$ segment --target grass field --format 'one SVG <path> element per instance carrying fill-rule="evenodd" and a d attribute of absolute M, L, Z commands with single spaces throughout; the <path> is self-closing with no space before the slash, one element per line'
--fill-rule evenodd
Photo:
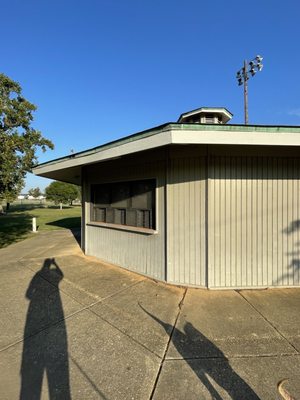
<path fill-rule="evenodd" d="M 26 238 L 32 235 L 32 218 L 36 216 L 38 229 L 40 231 L 62 229 L 68 229 L 79 228 L 81 225 L 81 206 L 67 207 L 66 205 L 61 211 L 58 206 L 51 205 L 25 204 L 21 205 L 17 204 L 12 204 L 8 213 L 4 215 L 0 216 L 0 248 L 2 248 Z"/>

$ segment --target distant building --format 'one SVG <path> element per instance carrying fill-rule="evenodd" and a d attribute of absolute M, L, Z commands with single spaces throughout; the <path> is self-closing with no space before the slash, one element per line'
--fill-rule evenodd
<path fill-rule="evenodd" d="M 199 108 L 183 114 L 176 123 L 168 123 L 83 152 L 41 164 L 33 169 L 36 175 L 82 185 L 82 247 L 86 253 L 136 272 L 173 284 L 219 289 L 239 288 L 291 287 L 300 285 L 300 257 L 299 253 L 300 225 L 300 126 L 234 125 L 227 123 L 233 115 L 224 108 Z"/>
<path fill-rule="evenodd" d="M 20 200 L 44 200 L 47 198 L 43 195 L 41 195 L 37 197 L 32 196 L 32 195 L 25 194 L 21 194 L 17 196 L 17 199 Z"/>

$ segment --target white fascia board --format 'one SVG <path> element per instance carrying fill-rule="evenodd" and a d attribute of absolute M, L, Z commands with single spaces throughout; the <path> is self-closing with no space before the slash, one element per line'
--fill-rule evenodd
<path fill-rule="evenodd" d="M 172 129 L 166 130 L 147 137 L 142 138 L 101 150 L 101 149 L 85 154 L 72 155 L 68 157 L 43 164 L 34 168 L 32 173 L 39 175 L 74 167 L 78 167 L 99 162 L 111 160 L 127 155 L 172 144 L 202 144 L 247 145 L 287 146 L 300 146 L 300 133 L 296 132 L 263 132 L 259 131 L 249 132 L 242 131 L 198 130 Z"/>
<path fill-rule="evenodd" d="M 76 155 L 67 159 L 62 159 L 38 166 L 33 169 L 33 174 L 39 175 L 54 171 L 80 166 L 86 165 L 118 158 L 122 156 L 171 144 L 171 131 L 169 130 L 151 136 L 109 148 L 110 149 L 95 151 L 94 153 L 85 155 L 83 154 L 76 157 Z"/>
<path fill-rule="evenodd" d="M 256 132 L 234 131 L 219 131 L 181 130 L 172 130 L 172 144 L 215 144 L 238 145 L 256 145 L 279 146 L 300 146 L 300 133 L 276 132 Z"/>

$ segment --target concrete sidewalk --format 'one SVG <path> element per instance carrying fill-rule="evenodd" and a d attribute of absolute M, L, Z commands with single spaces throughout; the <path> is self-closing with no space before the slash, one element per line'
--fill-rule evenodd
<path fill-rule="evenodd" d="M 300 400 L 300 289 L 263 290 L 259 291 L 212 291 L 174 287 L 160 283 L 84 256 L 71 232 L 66 231 L 39 232 L 35 237 L 0 250 L 0 399 L 63 399 L 106 399 L 113 400 L 140 399 L 171 400 L 216 399 L 280 399 L 275 388 L 281 378 L 290 378 L 286 387 Z"/>

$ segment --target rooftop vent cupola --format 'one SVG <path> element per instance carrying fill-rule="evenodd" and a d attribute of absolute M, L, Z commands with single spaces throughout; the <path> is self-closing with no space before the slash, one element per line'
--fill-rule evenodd
<path fill-rule="evenodd" d="M 225 124 L 234 116 L 228 110 L 224 108 L 210 107 L 203 107 L 198 109 L 181 114 L 177 122 L 180 123 L 206 124 Z"/>

